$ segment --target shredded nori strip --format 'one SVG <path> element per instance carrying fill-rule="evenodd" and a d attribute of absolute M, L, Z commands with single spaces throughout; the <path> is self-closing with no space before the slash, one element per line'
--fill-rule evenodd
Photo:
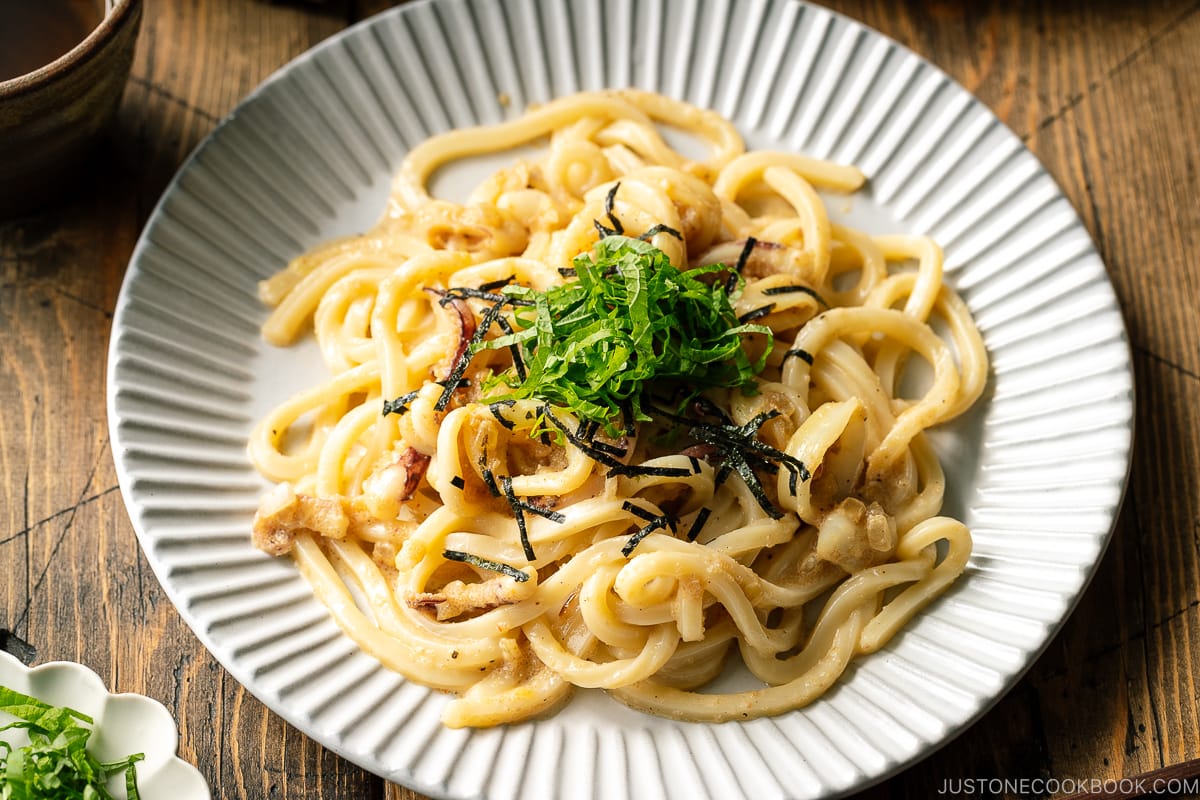
<path fill-rule="evenodd" d="M 628 557 L 642 540 L 651 533 L 657 530 L 666 528 L 670 519 L 665 516 L 660 516 L 649 522 L 633 534 L 622 548 L 622 555 Z"/>
<path fill-rule="evenodd" d="M 515 405 L 515 400 L 501 400 L 489 404 L 488 409 L 499 423 L 507 429 L 512 430 L 515 428 L 515 424 L 504 415 L 500 410 L 500 406 L 511 407 Z"/>
<path fill-rule="evenodd" d="M 624 235 L 625 231 L 623 225 L 614 213 L 615 196 L 620 186 L 620 182 L 616 182 L 606 196 L 605 205 L 605 213 L 612 227 L 606 226 L 598 220 L 594 220 L 594 225 L 601 239 L 616 235 Z"/>
<path fill-rule="evenodd" d="M 763 290 L 763 294 L 767 296 L 772 296 L 793 293 L 803 293 L 808 295 L 815 299 L 820 305 L 828 307 L 828 303 L 814 290 L 808 286 L 800 285 L 788 285 L 784 286 L 771 287 Z"/>
<path fill-rule="evenodd" d="M 497 484 L 495 476 L 492 470 L 486 465 L 486 455 L 484 455 L 479 462 L 481 476 L 490 493 L 494 497 L 500 497 L 501 491 Z"/>
<path fill-rule="evenodd" d="M 683 236 L 679 231 L 664 224 L 658 223 L 647 230 L 637 238 L 643 241 L 647 241 L 660 233 L 665 233 L 670 235 L 680 241 L 683 241 Z"/>
<path fill-rule="evenodd" d="M 529 581 L 529 574 L 507 564 L 493 561 L 468 553 L 448 549 L 443 551 L 443 557 L 448 560 L 464 563 L 483 569 L 503 574 L 519 582 Z"/>
<path fill-rule="evenodd" d="M 500 476 L 499 479 L 502 491 L 514 514 L 518 527 L 518 531 L 524 554 L 529 562 L 536 561 L 536 555 L 529 540 L 522 502 L 513 494 L 511 478 L 507 476 Z"/>
<path fill-rule="evenodd" d="M 555 415 L 548 404 L 543 404 L 542 409 L 542 416 L 566 436 L 568 441 L 594 460 L 611 468 L 616 468 L 626 466 L 614 458 L 594 448 L 590 442 L 584 440 L 568 429 L 564 423 Z"/>
<path fill-rule="evenodd" d="M 780 414 L 777 410 L 762 412 L 744 425 L 713 424 L 675 414 L 657 407 L 657 413 L 689 427 L 689 434 L 696 439 L 715 448 L 721 456 L 721 462 L 714 480 L 719 485 L 734 471 L 742 478 L 764 511 L 777 520 L 784 515 L 769 499 L 755 471 L 756 468 L 778 472 L 778 464 L 786 468 L 794 479 L 807 480 L 811 477 L 807 468 L 800 460 L 757 439 L 756 434 L 764 423 Z"/>
<path fill-rule="evenodd" d="M 515 342 L 508 347 L 513 361 L 513 366 L 519 380 L 523 383 L 527 378 L 527 373 L 523 358 L 518 344 Z M 502 316 L 497 318 L 496 322 L 506 335 L 512 335 L 514 331 L 510 323 Z"/>
<path fill-rule="evenodd" d="M 698 458 L 694 456 L 689 456 L 689 461 L 692 467 L 693 474 L 699 474 L 701 471 L 701 466 L 700 462 Z"/>
<path fill-rule="evenodd" d="M 461 476 L 455 475 L 450 480 L 451 485 L 460 490 L 465 489 L 465 481 Z"/>
<path fill-rule="evenodd" d="M 687 532 L 686 537 L 688 541 L 695 541 L 698 537 L 711 513 L 711 509 L 703 506 Z"/>
<path fill-rule="evenodd" d="M 747 237 L 746 241 L 742 250 L 736 263 L 735 270 L 738 274 L 742 273 L 753 250 L 758 241 L 753 237 Z"/>
<path fill-rule="evenodd" d="M 686 477 L 691 474 L 687 469 L 683 468 L 623 464 L 611 455 L 597 448 L 594 443 L 583 440 L 568 428 L 553 412 L 548 404 L 542 407 L 543 417 L 564 434 L 568 441 L 592 459 L 609 468 L 612 474 L 635 476 L 644 475 L 662 477 Z"/>
<path fill-rule="evenodd" d="M 677 478 L 688 477 L 693 474 L 686 468 L 669 467 L 642 465 L 620 465 L 609 470 L 614 474 L 627 475 L 632 477 L 641 476 L 666 477 L 673 477 Z"/>
<path fill-rule="evenodd" d="M 439 297 L 438 303 L 443 307 L 456 300 L 475 299 L 487 300 L 491 302 L 506 299 L 504 295 L 471 287 L 451 287 L 445 290 L 429 287 L 425 287 L 426 291 Z"/>
<path fill-rule="evenodd" d="M 562 277 L 567 278 L 572 278 L 577 277 L 577 271 L 572 267 L 560 267 L 556 269 Z"/>
<path fill-rule="evenodd" d="M 624 424 L 623 434 L 627 437 L 633 437 L 636 433 L 636 424 L 631 407 L 627 402 L 620 407 L 622 421 Z"/>
<path fill-rule="evenodd" d="M 775 303 L 770 303 L 750 311 L 738 317 L 739 323 L 745 324 L 765 317 L 773 311 L 775 307 Z"/>
<path fill-rule="evenodd" d="M 622 554 L 628 557 L 641 541 L 648 535 L 656 530 L 670 528 L 675 530 L 675 521 L 673 517 L 667 514 L 656 515 L 652 512 L 634 504 L 629 501 L 625 501 L 622 506 L 623 509 L 647 521 L 647 524 L 634 533 L 622 548 Z"/>
<path fill-rule="evenodd" d="M 622 503 L 622 509 L 631 513 L 647 521 L 652 521 L 660 516 L 644 508 L 627 500 Z"/>
<path fill-rule="evenodd" d="M 515 280 L 515 274 L 510 274 L 508 277 L 484 283 L 479 286 L 479 290 L 489 292 L 503 287 Z"/>
<path fill-rule="evenodd" d="M 597 441 L 593 439 L 591 444 L 595 449 L 620 458 L 624 457 L 628 453 L 628 449 L 617 445 L 613 445 L 602 441 Z"/>
<path fill-rule="evenodd" d="M 728 457 L 721 471 L 727 475 L 730 467 L 739 475 L 755 497 L 762 509 L 774 519 L 780 519 L 784 514 L 769 499 L 757 475 L 744 456 L 739 454 Z"/>
<path fill-rule="evenodd" d="M 439 382 L 444 388 L 442 393 L 435 405 L 435 410 L 440 412 L 445 410 L 453 393 L 463 382 L 463 374 L 476 349 L 499 316 L 505 304 L 509 302 L 509 298 L 503 297 L 487 309 L 467 346 L 456 360 L 449 377 L 444 381 Z"/>
<path fill-rule="evenodd" d="M 565 523 L 566 519 L 562 514 L 551 509 L 526 501 L 518 499 L 518 502 L 521 506 L 523 510 L 531 512 L 551 521 L 561 524 Z"/>
<path fill-rule="evenodd" d="M 444 306 L 455 300 L 476 299 L 485 300 L 491 302 L 502 301 L 513 306 L 534 306 L 533 301 L 498 293 L 493 290 L 509 285 L 514 280 L 515 276 L 510 276 L 505 279 L 489 282 L 477 287 L 450 287 L 444 290 L 430 287 L 426 287 L 425 291 L 439 296 L 439 305 Z"/>
<path fill-rule="evenodd" d="M 732 295 L 737 288 L 740 276 L 736 271 L 731 271 L 726 279 L 724 290 L 727 295 Z"/>
<path fill-rule="evenodd" d="M 382 416 L 386 416 L 393 413 L 400 415 L 408 411 L 408 405 L 418 396 L 419 392 L 415 390 L 391 400 L 383 400 Z"/>
<path fill-rule="evenodd" d="M 807 351 L 801 348 L 789 349 L 785 354 L 783 361 L 786 362 L 788 358 L 797 357 L 809 364 L 812 365 L 814 361 L 813 355 Z"/>
<path fill-rule="evenodd" d="M 758 440 L 755 435 L 764 423 L 780 415 L 778 410 L 772 409 L 760 413 L 743 425 L 739 426 L 729 425 L 711 425 L 703 423 L 692 426 L 692 432 L 699 440 L 718 446 L 725 444 L 734 443 L 742 446 L 743 450 L 765 456 L 778 461 L 795 460 L 789 455 Z"/>
<path fill-rule="evenodd" d="M 599 422 L 594 420 L 581 419 L 576 431 L 576 436 L 587 441 L 593 439 L 599 428 Z"/>
<path fill-rule="evenodd" d="M 789 468 L 789 492 L 794 496 L 797 494 L 799 481 L 808 481 L 811 476 L 810 472 L 802 462 L 795 468 Z"/>

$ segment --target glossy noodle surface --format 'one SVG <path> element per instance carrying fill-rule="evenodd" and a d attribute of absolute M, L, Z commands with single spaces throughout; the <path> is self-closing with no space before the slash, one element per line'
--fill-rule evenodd
<path fill-rule="evenodd" d="M 442 718 L 450 726 L 490 726 L 551 711 L 577 687 L 605 689 L 630 706 L 677 719 L 716 721 L 776 714 L 808 704 L 832 686 L 855 656 L 875 651 L 963 572 L 972 538 L 962 523 L 941 515 L 944 474 L 923 432 L 966 411 L 982 393 L 989 366 L 982 342 L 963 301 L 943 282 L 941 249 L 919 236 L 873 236 L 832 223 L 819 192 L 852 193 L 866 180 L 857 169 L 782 152 L 747 152 L 734 126 L 716 114 L 644 91 L 585 93 L 550 102 L 509 123 L 437 135 L 411 151 L 397 175 L 386 216 L 365 235 L 328 242 L 299 258 L 259 287 L 272 312 L 262 334 L 280 347 L 314 333 L 329 371 L 261 420 L 250 439 L 251 459 L 278 487 L 262 500 L 253 533 L 259 548 L 293 558 L 340 625 L 364 650 L 412 680 L 457 694 Z M 426 185 L 439 166 L 528 144 L 545 147 L 488 178 L 462 204 L 431 198 Z M 740 659 L 761 686 L 728 694 L 703 691 L 731 659 Z M 663 138 L 664 126 L 681 129 L 706 145 L 699 160 L 676 151 Z"/>

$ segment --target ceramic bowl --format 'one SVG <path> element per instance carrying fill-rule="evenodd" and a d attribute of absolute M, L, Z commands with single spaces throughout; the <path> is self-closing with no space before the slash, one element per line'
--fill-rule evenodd
<path fill-rule="evenodd" d="M 35 209 L 70 185 L 70 175 L 79 168 L 99 134 L 111 121 L 128 77 L 142 13 L 142 0 L 109 0 L 104 18 L 90 34 L 64 55 L 31 72 L 0 82 L 0 218 Z"/>

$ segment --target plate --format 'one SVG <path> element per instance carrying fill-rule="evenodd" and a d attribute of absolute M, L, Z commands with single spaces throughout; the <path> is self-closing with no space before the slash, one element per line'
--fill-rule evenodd
<path fill-rule="evenodd" d="M 988 110 L 935 67 L 863 25 L 801 2 L 579 0 L 435 0 L 391 10 L 346 31 L 292 62 L 260 87 L 198 148 L 166 191 L 137 245 L 116 309 L 108 373 L 110 428 L 121 488 L 144 552 L 168 595 L 213 655 L 263 703 L 329 749 L 388 779 L 443 798 L 833 797 L 861 789 L 929 753 L 975 720 L 1011 686 L 1052 638 L 1078 599 L 1108 542 L 1124 490 L 1131 448 L 1133 391 L 1128 341 L 1106 272 L 1073 208 L 1038 162 Z M 314 343 L 280 351 L 262 343 L 256 283 L 320 240 L 369 228 L 380 217 L 393 171 L 406 151 L 436 131 L 516 117 L 528 105 L 578 90 L 625 86 L 654 90 L 717 110 L 733 120 L 753 148 L 780 148 L 859 165 L 870 178 L 867 191 L 832 203 L 835 218 L 869 231 L 929 233 L 945 247 L 948 277 L 971 305 L 994 363 L 989 387 L 975 411 L 935 435 L 949 484 L 945 511 L 968 522 L 976 542 L 968 573 L 881 652 L 858 661 L 826 697 L 802 710 L 774 718 L 714 725 L 675 722 L 635 713 L 597 691 L 580 691 L 560 713 L 545 719 L 483 731 L 448 730 L 438 721 L 446 696 L 406 682 L 364 654 L 337 628 L 289 561 L 268 558 L 251 547 L 248 528 L 264 483 L 249 465 L 244 444 L 254 420 L 323 371 Z M 486 160 L 442 173 L 435 192 L 451 196 L 487 171 Z"/>
<path fill-rule="evenodd" d="M 145 759 L 136 764 L 138 789 L 144 800 L 208 800 L 211 796 L 204 779 L 196 768 L 176 756 L 178 734 L 174 720 L 163 705 L 147 697 L 131 693 L 113 694 L 108 692 L 102 680 L 86 666 L 70 662 L 51 662 L 34 667 L 27 667 L 10 654 L 0 651 L 0 684 L 56 706 L 68 706 L 91 717 L 93 721 L 88 750 L 100 761 L 116 761 L 138 752 L 144 753 Z M 117 798 L 126 798 L 124 779 L 122 773 L 110 780 L 109 791 Z M 14 745 L 29 744 L 24 733 L 13 730 L 2 733 L 0 737 Z M 0 725 L 15 719 L 0 711 Z"/>

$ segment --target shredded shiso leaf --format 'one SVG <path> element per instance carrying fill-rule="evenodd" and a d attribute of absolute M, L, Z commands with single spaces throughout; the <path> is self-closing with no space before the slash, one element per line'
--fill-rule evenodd
<path fill-rule="evenodd" d="M 90 717 L 70 708 L 54 706 L 0 685 L 0 710 L 19 719 L 0 727 L 0 731 L 24 728 L 31 743 L 19 748 L 0 740 L 0 800 L 113 800 L 104 786 L 109 775 L 124 771 L 127 797 L 131 800 L 139 800 L 134 763 L 144 758 L 143 753 L 134 754 L 115 762 L 101 763 L 86 750 L 87 742 L 92 733 Z"/>
<path fill-rule="evenodd" d="M 756 392 L 755 376 L 764 368 L 772 333 L 767 326 L 740 322 L 731 302 L 743 283 L 738 275 L 732 293 L 724 281 L 714 279 L 729 269 L 721 264 L 676 270 L 665 253 L 647 242 L 620 235 L 607 235 L 596 243 L 592 253 L 579 255 L 573 262 L 574 281 L 542 291 L 513 284 L 501 291 L 514 301 L 514 332 L 472 345 L 474 349 L 517 347 L 525 376 L 512 369 L 490 378 L 483 386 L 487 402 L 532 398 L 544 400 L 585 420 L 600 423 L 613 435 L 619 432 L 618 422 L 627 411 L 635 421 L 651 420 L 643 406 L 643 394 L 652 386 L 660 392 L 664 382 L 674 383 L 685 393 L 680 407 L 709 387 L 739 388 L 748 395 Z M 748 333 L 768 337 L 762 356 L 752 361 L 743 345 Z"/>

